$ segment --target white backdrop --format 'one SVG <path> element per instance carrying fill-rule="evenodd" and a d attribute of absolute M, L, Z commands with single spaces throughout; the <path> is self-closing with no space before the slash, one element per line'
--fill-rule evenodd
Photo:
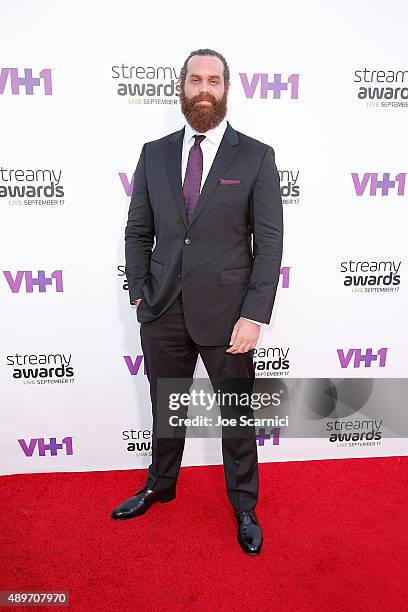
<path fill-rule="evenodd" d="M 406 33 L 408 5 L 402 1 L 312 2 L 252 3 L 208 2 L 195 14 L 192 3 L 84 2 L 0 1 L 2 27 L 0 89 L 1 161 L 0 169 L 1 261 L 0 295 L 2 303 L 0 373 L 2 390 L 1 473 L 139 468 L 149 465 L 151 417 L 147 378 L 144 374 L 137 319 L 124 286 L 124 230 L 129 202 L 129 186 L 143 143 L 183 127 L 175 84 L 182 64 L 189 51 L 205 46 L 222 52 L 230 66 L 232 83 L 227 117 L 234 128 L 274 146 L 284 196 L 285 238 L 282 280 L 270 326 L 263 326 L 259 347 L 274 356 L 272 370 L 264 371 L 262 349 L 257 356 L 258 375 L 305 377 L 406 377 L 407 311 L 407 135 L 408 75 Z M 259 446 L 260 461 L 408 454 L 406 438 L 385 438 L 377 445 L 335 445 L 324 436 L 318 439 L 281 439 L 277 445 L 267 441 Z M 187 440 L 184 465 L 221 463 L 220 440 Z M 344 284 L 346 276 L 362 276 L 362 292 Z M 279 81 L 293 85 L 277 91 Z M 365 87 L 372 99 L 359 97 Z M 200 362 L 196 375 L 206 375 Z M 279 356 L 287 361 L 284 371 Z"/>

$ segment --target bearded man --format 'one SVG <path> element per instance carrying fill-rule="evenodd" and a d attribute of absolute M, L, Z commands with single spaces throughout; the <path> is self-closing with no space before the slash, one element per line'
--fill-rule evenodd
<path fill-rule="evenodd" d="M 176 486 L 184 448 L 184 435 L 173 437 L 160 434 L 159 422 L 164 409 L 159 399 L 158 384 L 161 379 L 185 381 L 187 391 L 193 378 L 199 354 L 211 380 L 229 380 L 246 381 L 251 389 L 255 379 L 253 355 L 262 324 L 270 323 L 279 277 L 282 253 L 283 225 L 280 186 L 273 148 L 234 129 L 226 119 L 230 74 L 226 59 L 219 53 L 210 49 L 200 49 L 189 53 L 180 73 L 180 103 L 187 124 L 180 130 L 144 144 L 136 167 L 125 235 L 126 274 L 131 304 L 136 304 L 143 352 L 149 384 L 153 418 L 152 455 L 145 486 L 118 506 L 111 515 L 116 519 L 128 519 L 142 515 L 156 502 L 170 502 L 176 498 Z M 233 508 L 236 521 L 238 542 L 247 554 L 260 554 L 263 542 L 263 534 L 255 509 L 258 499 L 258 466 L 255 430 L 249 435 L 222 435 L 222 450 L 227 496 Z"/>

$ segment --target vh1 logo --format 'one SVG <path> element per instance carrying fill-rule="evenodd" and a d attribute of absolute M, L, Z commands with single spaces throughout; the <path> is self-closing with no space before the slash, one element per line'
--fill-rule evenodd
<path fill-rule="evenodd" d="M 387 172 L 384 172 L 381 179 L 379 173 L 364 173 L 360 179 L 359 173 L 351 173 L 355 191 L 357 196 L 363 196 L 366 192 L 368 186 L 369 184 L 369 195 L 374 196 L 378 195 L 385 196 L 389 195 L 390 190 L 394 191 L 392 195 L 404 196 L 405 192 L 406 173 L 400 173 L 396 175 L 394 179 L 391 179 L 391 173 Z"/>
<path fill-rule="evenodd" d="M 62 270 L 56 270 L 50 274 L 52 276 L 47 277 L 44 270 L 39 270 L 36 277 L 32 271 L 17 271 L 14 276 L 10 271 L 3 271 L 5 278 L 12 293 L 19 293 L 24 279 L 25 283 L 25 289 L 27 293 L 34 293 L 34 287 L 38 287 L 38 291 L 42 293 L 46 292 L 48 286 L 50 287 L 54 286 L 56 292 L 63 292 L 63 281 Z"/>
<path fill-rule="evenodd" d="M 135 376 L 142 372 L 146 376 L 146 367 L 144 361 L 144 355 L 140 354 L 135 356 L 137 357 L 133 360 L 131 356 L 127 355 L 123 357 L 129 371 L 132 376 Z M 141 368 L 142 362 L 144 366 L 142 370 Z"/>
<path fill-rule="evenodd" d="M 280 427 L 276 427 L 271 429 L 269 433 L 264 428 L 260 428 L 258 433 L 256 434 L 257 446 L 264 446 L 266 440 L 273 440 L 273 445 L 280 445 Z"/>
<path fill-rule="evenodd" d="M 127 174 L 123 172 L 119 172 L 119 177 L 126 195 L 130 197 L 132 194 L 133 188 L 134 176 L 133 174 L 131 180 L 130 181 Z"/>
<path fill-rule="evenodd" d="M 64 437 L 59 444 L 56 437 L 50 437 L 48 442 L 43 438 L 32 438 L 27 443 L 25 439 L 18 439 L 19 444 L 26 457 L 32 457 L 37 449 L 38 452 L 38 456 L 46 456 L 47 453 L 51 456 L 57 456 L 60 451 L 63 451 L 59 454 L 73 455 L 73 437 Z"/>
<path fill-rule="evenodd" d="M 372 348 L 366 348 L 364 354 L 362 348 L 352 348 L 347 350 L 347 354 L 343 349 L 337 349 L 337 353 L 339 358 L 340 364 L 342 368 L 347 368 L 353 360 L 353 367 L 358 368 L 364 364 L 364 367 L 370 367 L 375 362 L 380 367 L 385 367 L 386 363 L 388 348 L 380 348 L 375 354 Z"/>
<path fill-rule="evenodd" d="M 250 76 L 246 73 L 239 73 L 241 82 L 246 98 L 254 98 L 255 93 L 259 90 L 259 98 L 264 99 L 271 97 L 274 99 L 281 99 L 281 91 L 289 92 L 289 96 L 284 96 L 292 99 L 298 99 L 299 95 L 299 74 L 290 74 L 285 82 L 281 73 L 276 73 L 271 76 L 266 73 L 254 73 Z"/>
<path fill-rule="evenodd" d="M 52 86 L 51 69 L 47 68 L 40 71 L 38 77 L 33 76 L 33 70 L 30 68 L 24 68 L 24 76 L 19 75 L 19 69 L 2 67 L 0 71 L 0 94 L 4 94 L 7 83 L 9 81 L 12 95 L 19 95 L 22 93 L 26 95 L 34 95 L 34 88 L 42 88 L 44 95 L 52 95 Z"/>
<path fill-rule="evenodd" d="M 290 282 L 290 276 L 291 266 L 285 266 L 280 268 L 280 271 L 281 283 L 282 288 L 289 288 Z"/>

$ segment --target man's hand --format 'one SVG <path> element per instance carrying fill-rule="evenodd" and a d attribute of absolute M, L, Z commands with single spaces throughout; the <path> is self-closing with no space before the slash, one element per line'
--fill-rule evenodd
<path fill-rule="evenodd" d="M 260 325 L 251 322 L 245 319 L 241 318 L 235 323 L 232 333 L 230 343 L 232 346 L 225 351 L 234 354 L 247 352 L 255 347 L 260 334 Z"/>
<path fill-rule="evenodd" d="M 134 301 L 133 300 L 132 305 L 134 305 L 138 306 L 141 300 L 142 299 L 139 299 Z"/>

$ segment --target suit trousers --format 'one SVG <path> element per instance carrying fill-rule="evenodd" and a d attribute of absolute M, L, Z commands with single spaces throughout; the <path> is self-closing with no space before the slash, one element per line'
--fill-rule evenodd
<path fill-rule="evenodd" d="M 188 393 L 194 378 L 194 372 L 199 354 L 205 366 L 214 390 L 213 381 L 226 378 L 230 381 L 235 378 L 245 382 L 251 393 L 255 378 L 255 370 L 253 360 L 253 350 L 244 353 L 234 354 L 226 353 L 227 346 L 203 346 L 195 344 L 188 331 L 184 320 L 182 292 L 178 297 L 168 309 L 159 317 L 140 326 L 141 341 L 147 376 L 149 380 L 153 422 L 151 463 L 148 470 L 147 486 L 154 490 L 164 490 L 176 484 L 181 464 L 185 440 L 184 436 L 169 438 L 158 435 L 158 423 L 160 407 L 158 400 L 157 385 L 159 379 L 176 379 L 185 381 L 184 392 Z M 237 510 L 248 510 L 256 505 L 258 497 L 258 462 L 255 429 L 251 427 L 243 437 L 226 435 L 222 427 L 222 452 L 226 487 L 228 499 Z"/>

